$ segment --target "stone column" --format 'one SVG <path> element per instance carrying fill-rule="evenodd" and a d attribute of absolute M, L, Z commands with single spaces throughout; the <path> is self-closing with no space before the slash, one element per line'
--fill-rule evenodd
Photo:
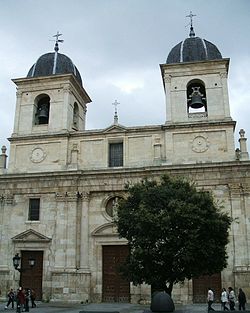
<path fill-rule="evenodd" d="M 22 96 L 22 92 L 18 90 L 17 89 L 16 96 L 16 106 L 15 113 L 14 126 L 13 135 L 14 135 L 18 134 L 19 130 L 20 113 L 21 100 Z"/>
<path fill-rule="evenodd" d="M 166 74 L 164 74 L 165 93 L 166 99 L 166 123 L 172 122 L 172 107 L 170 106 L 174 105 L 171 103 L 171 98 L 170 93 L 171 95 L 171 76 Z"/>
<path fill-rule="evenodd" d="M 7 159 L 6 150 L 7 150 L 6 146 L 2 146 L 1 151 L 2 149 L 2 154 L 0 156 L 0 169 L 6 169 Z"/>
<path fill-rule="evenodd" d="M 68 113 L 70 102 L 70 97 L 71 91 L 69 86 L 65 86 L 63 89 L 64 93 L 63 103 L 62 110 L 62 128 L 63 130 L 67 130 L 71 129 L 71 125 L 69 125 L 69 118 Z M 73 110 L 72 112 L 72 123 L 73 121 Z"/>
<path fill-rule="evenodd" d="M 224 113 L 226 118 L 230 118 L 230 108 L 229 104 L 228 87 L 228 82 L 227 84 L 228 75 L 226 71 L 225 69 L 225 71 L 220 73 L 221 81 L 222 84 L 223 100 Z"/>
<path fill-rule="evenodd" d="M 82 196 L 82 200 L 81 221 L 81 229 L 80 234 L 81 232 L 80 249 L 80 269 L 83 270 L 89 270 L 89 193 L 83 193 Z"/>
<path fill-rule="evenodd" d="M 240 160 L 249 160 L 249 155 L 247 151 L 247 146 L 246 144 L 247 138 L 245 138 L 245 132 L 242 128 L 239 132 L 240 136 L 239 140 L 240 148 Z"/>

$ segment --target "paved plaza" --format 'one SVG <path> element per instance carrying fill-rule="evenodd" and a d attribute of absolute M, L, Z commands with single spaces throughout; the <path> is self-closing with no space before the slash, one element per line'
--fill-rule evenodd
<path fill-rule="evenodd" d="M 114 312 L 125 313 L 143 313 L 144 309 L 149 309 L 149 305 L 140 305 L 125 303 L 101 303 L 97 304 L 93 303 L 89 304 L 80 304 L 58 303 L 53 302 L 49 303 L 37 302 L 37 308 L 30 308 L 29 312 L 34 313 L 77 313 L 81 312 L 92 313 L 97 313 L 101 312 L 110 313 Z M 175 307 L 176 308 L 175 313 L 203 313 L 207 312 L 207 304 L 206 303 L 202 304 L 196 304 L 184 305 L 176 304 Z M 10 308 L 6 310 L 4 308 L 6 303 L 1 302 L 0 305 L 0 312 L 15 312 L 17 311 Z M 221 311 L 221 304 L 214 304 L 213 306 L 216 311 Z M 250 303 L 247 307 L 248 312 L 250 308 Z M 235 313 L 238 311 L 234 311 Z"/>

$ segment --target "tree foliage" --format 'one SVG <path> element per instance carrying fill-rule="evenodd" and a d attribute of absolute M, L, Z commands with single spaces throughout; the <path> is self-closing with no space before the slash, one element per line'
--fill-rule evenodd
<path fill-rule="evenodd" d="M 163 176 L 160 182 L 153 180 L 145 180 L 135 184 L 125 186 L 129 196 L 119 203 L 117 214 L 116 223 L 120 237 L 127 238 L 130 250 L 130 254 L 121 269 L 125 277 L 136 285 L 144 282 L 162 289 L 171 294 L 173 285 L 184 280 L 203 275 L 210 275 L 221 271 L 227 264 L 226 246 L 229 240 L 229 229 L 232 221 L 229 215 L 221 211 L 210 193 L 203 190 L 197 190 L 195 185 L 182 178 L 173 178 L 169 176 Z"/>

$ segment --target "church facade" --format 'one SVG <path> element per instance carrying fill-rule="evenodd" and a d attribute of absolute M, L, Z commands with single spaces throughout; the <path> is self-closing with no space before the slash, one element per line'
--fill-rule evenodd
<path fill-rule="evenodd" d="M 202 277 L 174 287 L 173 296 L 175 302 L 189 303 L 205 301 L 208 286 L 214 288 L 218 296 L 222 287 L 242 288 L 250 297 L 250 165 L 244 129 L 239 133 L 239 148 L 235 150 L 234 131 L 236 122 L 231 119 L 227 85 L 229 59 L 223 58 L 215 45 L 210 42 L 195 36 L 192 26 L 190 36 L 170 50 L 166 63 L 160 65 L 166 100 L 166 124 L 153 126 L 127 127 L 120 125 L 116 114 L 112 125 L 105 129 L 85 130 L 87 106 L 91 100 L 83 86 L 79 71 L 68 57 L 58 52 L 58 41 L 53 52 L 42 55 L 29 71 L 27 77 L 13 80 L 17 87 L 14 131 L 10 138 L 10 147 L 8 169 L 6 165 L 7 153 L 4 145 L 0 157 L 0 289 L 4 297 L 8 288 L 19 286 L 35 289 L 38 298 L 48 301 L 119 302 L 129 302 L 136 303 L 150 300 L 151 289 L 148 285 L 135 286 L 123 280 L 117 272 L 117 267 L 128 254 L 126 240 L 119 237 L 112 221 L 119 198 L 125 197 L 124 185 L 128 182 L 134 183 L 146 178 L 158 178 L 165 173 L 188 177 L 197 183 L 198 188 L 209 190 L 235 220 L 230 231 L 230 242 L 228 246 L 228 265 L 225 270 L 210 277 Z M 12 259 L 15 255 L 18 263 L 14 269 Z"/>

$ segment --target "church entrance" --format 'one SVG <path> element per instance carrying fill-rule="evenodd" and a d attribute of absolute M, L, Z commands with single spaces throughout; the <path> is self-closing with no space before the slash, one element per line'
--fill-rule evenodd
<path fill-rule="evenodd" d="M 207 302 L 207 296 L 209 286 L 214 292 L 215 296 L 215 302 L 220 302 L 221 290 L 222 289 L 221 282 L 221 273 L 217 273 L 210 276 L 202 276 L 193 280 L 193 303 L 202 303 Z"/>
<path fill-rule="evenodd" d="M 130 302 L 130 283 L 124 279 L 121 275 L 118 270 L 120 264 L 124 262 L 129 252 L 128 246 L 122 245 L 114 245 L 110 246 L 102 246 L 103 268 L 103 293 L 102 297 L 103 302 Z"/>
<path fill-rule="evenodd" d="M 22 262 L 21 266 L 20 281 L 20 285 L 24 288 L 29 288 L 34 290 L 36 294 L 36 300 L 42 300 L 42 286 L 43 264 L 43 251 L 21 251 Z M 32 267 L 30 264 L 30 260 L 34 260 L 34 264 Z"/>

